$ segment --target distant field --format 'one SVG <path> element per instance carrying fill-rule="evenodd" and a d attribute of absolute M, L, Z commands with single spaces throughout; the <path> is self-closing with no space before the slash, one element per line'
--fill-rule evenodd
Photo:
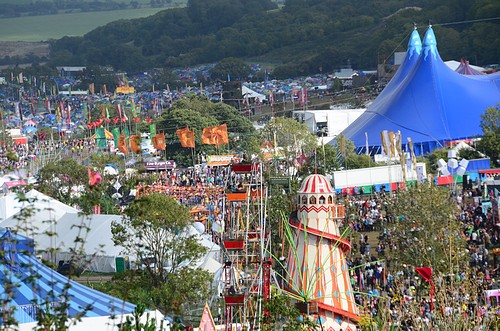
<path fill-rule="evenodd" d="M 146 17 L 168 8 L 155 8 L 145 7 L 146 2 L 149 3 L 149 0 L 138 0 L 144 8 L 97 12 L 67 13 L 63 13 L 55 15 L 35 16 L 27 16 L 21 17 L 0 19 L 0 41 L 24 41 L 33 42 L 46 41 L 50 39 L 58 39 L 65 36 L 81 36 L 97 27 L 102 26 L 110 22 L 122 19 L 130 19 Z M 185 6 L 187 0 L 174 0 L 171 5 L 172 7 Z M 15 2 L 12 0 L 0 0 L 0 4 Z M 29 2 L 33 0 L 14 0 L 18 3 L 22 1 Z M 131 2 L 123 0 L 124 1 L 115 0 L 115 2 Z"/>

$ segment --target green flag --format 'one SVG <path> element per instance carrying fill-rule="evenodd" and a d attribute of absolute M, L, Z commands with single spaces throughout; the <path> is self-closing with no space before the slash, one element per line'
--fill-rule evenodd
<path fill-rule="evenodd" d="M 118 148 L 118 141 L 120 136 L 120 132 L 119 128 L 114 128 L 112 131 L 113 136 L 114 140 L 114 144 L 115 148 Z"/>
<path fill-rule="evenodd" d="M 127 127 L 123 127 L 125 128 L 123 129 L 126 139 L 128 140 L 130 136 L 129 131 Z"/>
<path fill-rule="evenodd" d="M 154 124 L 150 124 L 150 131 L 151 137 L 155 136 L 156 134 L 156 125 Z"/>
<path fill-rule="evenodd" d="M 95 134 L 97 146 L 99 148 L 106 148 L 107 146 L 107 142 L 104 128 L 101 127 L 96 129 L 96 134 Z"/>

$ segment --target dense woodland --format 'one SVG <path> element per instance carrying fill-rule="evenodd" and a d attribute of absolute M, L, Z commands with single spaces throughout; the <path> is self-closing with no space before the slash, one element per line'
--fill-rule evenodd
<path fill-rule="evenodd" d="M 212 63 L 231 57 L 254 62 L 271 64 L 274 68 L 273 78 L 284 78 L 332 71 L 349 65 L 356 69 L 374 69 L 378 63 L 389 62 L 394 51 L 404 51 L 415 22 L 422 36 L 430 21 L 435 32 L 441 57 L 445 60 L 467 58 L 471 64 L 484 65 L 500 63 L 500 1 L 493 0 L 287 0 L 281 8 L 272 0 L 189 0 L 185 8 L 167 9 L 147 18 L 117 21 L 96 29 L 81 37 L 65 37 L 52 43 L 50 65 L 108 65 L 131 72 L 152 68 L 168 68 L 192 66 L 198 64 Z"/>

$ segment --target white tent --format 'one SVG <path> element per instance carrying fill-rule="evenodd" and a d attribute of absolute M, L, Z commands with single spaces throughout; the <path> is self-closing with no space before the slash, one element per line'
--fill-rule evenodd
<path fill-rule="evenodd" d="M 365 112 L 366 109 L 331 109 L 329 110 L 316 110 L 294 111 L 294 118 L 302 119 L 309 129 L 311 133 L 316 134 L 320 126 L 326 126 L 327 130 L 327 134 L 323 139 L 323 143 L 320 138 L 319 143 L 326 144 L 338 135 L 361 115 Z"/>
<path fill-rule="evenodd" d="M 251 98 L 259 99 L 259 100 L 261 103 L 268 99 L 266 97 L 266 96 L 257 92 L 252 90 L 244 85 L 242 85 L 242 95 L 244 99 Z"/>

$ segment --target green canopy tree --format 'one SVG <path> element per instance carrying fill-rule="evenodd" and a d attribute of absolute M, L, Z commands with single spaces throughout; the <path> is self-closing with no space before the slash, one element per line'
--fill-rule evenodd
<path fill-rule="evenodd" d="M 500 166 L 500 103 L 495 107 L 491 107 L 486 110 L 484 114 L 481 115 L 481 120 L 480 125 L 483 132 L 483 136 L 477 144 L 478 150 L 484 153 L 490 157 L 495 166 Z"/>
<path fill-rule="evenodd" d="M 248 77 L 251 72 L 250 67 L 241 60 L 237 58 L 226 58 L 217 63 L 212 69 L 208 70 L 210 75 L 213 80 L 218 80 L 227 81 L 228 79 L 239 80 L 244 80 Z"/>
<path fill-rule="evenodd" d="M 125 273 L 115 290 L 121 291 L 122 296 L 133 302 L 145 304 L 149 307 L 154 307 L 165 313 L 181 314 L 186 307 L 186 303 L 197 303 L 207 299 L 211 278 L 208 272 L 201 270 L 193 269 L 192 265 L 206 253 L 206 248 L 200 244 L 198 236 L 189 234 L 189 229 L 192 221 L 186 208 L 178 204 L 176 200 L 162 194 L 152 194 L 135 200 L 125 211 L 125 216 L 121 222 L 112 223 L 113 242 L 117 245 L 124 247 L 125 251 L 135 258 L 137 264 L 142 270 Z M 128 297 L 131 293 L 135 297 Z"/>
<path fill-rule="evenodd" d="M 291 161 L 297 154 L 297 152 L 302 152 L 307 155 L 312 153 L 317 147 L 317 140 L 316 136 L 309 132 L 308 128 L 305 124 L 297 122 L 296 119 L 277 117 L 270 120 L 262 130 L 262 136 L 268 141 L 276 145 L 275 148 L 278 148 L 285 159 Z"/>
<path fill-rule="evenodd" d="M 43 193 L 66 204 L 71 205 L 78 204 L 79 200 L 72 191 L 73 187 L 85 186 L 88 181 L 88 175 L 87 168 L 79 164 L 75 159 L 65 158 L 58 161 L 50 162 L 38 171 L 38 182 L 37 189 Z"/>
<path fill-rule="evenodd" d="M 465 255 L 466 245 L 465 239 L 460 234 L 462 225 L 455 215 L 458 211 L 456 201 L 450 198 L 450 191 L 446 188 L 439 187 L 432 185 L 419 185 L 419 186 L 399 192 L 395 198 L 386 201 L 390 215 L 393 219 L 394 233 L 392 237 L 396 242 L 398 249 L 390 253 L 394 266 L 405 264 L 417 267 L 422 266 L 431 267 L 439 273 L 453 273 L 462 270 L 468 262 Z"/>

